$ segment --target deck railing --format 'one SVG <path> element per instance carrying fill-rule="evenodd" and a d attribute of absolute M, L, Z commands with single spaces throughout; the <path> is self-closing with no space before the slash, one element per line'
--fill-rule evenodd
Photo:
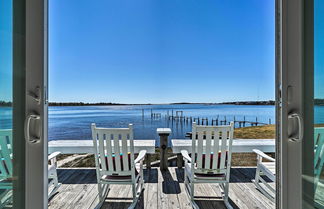
<path fill-rule="evenodd" d="M 178 158 L 177 162 L 181 162 L 181 156 L 180 154 L 181 150 L 186 150 L 191 151 L 191 140 L 185 139 L 169 139 L 169 137 L 171 130 L 167 128 L 158 128 L 157 131 L 160 137 L 160 147 L 157 149 L 160 149 L 160 169 L 166 169 L 168 165 L 168 141 L 171 140 L 171 149 L 173 154 L 177 154 Z M 94 153 L 93 148 L 93 140 L 54 140 L 49 142 L 49 153 L 52 153 L 58 151 L 64 154 L 84 154 L 88 153 L 90 154 Z M 233 139 L 232 152 L 235 153 L 252 153 L 254 149 L 258 149 L 262 151 L 267 153 L 271 153 L 275 152 L 275 139 Z M 156 142 L 154 139 L 150 140 L 142 140 L 134 140 L 134 145 L 135 153 L 139 153 L 140 150 L 147 150 L 146 166 L 150 169 L 151 161 L 151 155 L 156 153 Z"/>

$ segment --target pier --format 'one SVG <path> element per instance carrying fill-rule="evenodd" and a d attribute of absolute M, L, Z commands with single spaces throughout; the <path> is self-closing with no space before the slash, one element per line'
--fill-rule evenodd
<path fill-rule="evenodd" d="M 187 124 L 192 124 L 190 123 L 195 122 L 199 125 L 227 125 L 232 121 L 234 122 L 235 126 L 240 128 L 243 127 L 256 126 L 269 125 L 273 124 L 271 118 L 269 118 L 266 123 L 265 121 L 261 122 L 258 117 L 255 117 L 255 120 L 250 119 L 252 118 L 246 119 L 246 116 L 241 117 L 233 116 L 222 116 L 218 115 L 215 117 L 197 117 L 187 116 L 185 115 L 183 110 L 177 110 L 169 109 L 171 110 L 166 110 L 166 114 L 164 116 L 165 119 L 169 121 L 176 122 L 183 122 Z M 150 113 L 151 119 L 159 119 L 163 118 L 162 113 L 160 112 L 156 112 L 152 109 L 150 109 Z M 144 120 L 144 108 L 142 111 L 142 116 Z M 237 119 L 240 118 L 242 119 Z"/>

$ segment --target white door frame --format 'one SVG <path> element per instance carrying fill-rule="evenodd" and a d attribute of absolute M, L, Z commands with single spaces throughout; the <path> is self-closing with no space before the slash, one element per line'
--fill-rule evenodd
<path fill-rule="evenodd" d="M 277 49 L 276 54 L 277 55 L 276 96 L 278 102 L 277 107 L 277 116 L 280 126 L 278 132 L 280 136 L 277 140 L 277 207 L 282 208 L 302 208 L 302 192 L 303 188 L 302 179 L 303 168 L 302 159 L 302 152 L 304 140 L 293 142 L 288 138 L 299 138 L 296 119 L 288 119 L 288 115 L 292 113 L 298 113 L 300 117 L 305 119 L 305 111 L 309 107 L 305 107 L 304 100 L 309 94 L 304 94 L 305 72 L 305 56 L 304 52 L 305 35 L 304 18 L 307 1 L 312 3 L 312 0 L 277 0 L 277 26 L 277 40 L 276 44 Z M 36 209 L 41 208 L 47 208 L 47 160 L 47 112 L 47 4 L 47 0 L 26 0 L 26 92 L 30 91 L 35 92 L 36 87 L 40 86 L 40 105 L 30 96 L 26 96 L 26 116 L 31 113 L 35 113 L 41 115 L 41 123 L 40 136 L 41 140 L 37 143 L 26 143 L 26 208 Z M 303 126 L 302 131 L 309 136 L 309 130 Z M 42 200 L 38 199 L 42 196 Z"/>
<path fill-rule="evenodd" d="M 280 6 L 280 32 L 281 36 L 280 41 L 280 63 L 281 61 L 280 77 L 281 89 L 279 89 L 281 97 L 280 120 L 280 139 L 279 143 L 280 155 L 280 159 L 277 163 L 278 167 L 280 168 L 278 182 L 280 189 L 279 198 L 280 202 L 277 202 L 279 208 L 288 209 L 288 208 L 301 209 L 302 200 L 301 174 L 302 176 L 301 159 L 301 142 L 299 141 L 293 142 L 289 140 L 290 135 L 295 135 L 296 130 L 288 120 L 288 115 L 292 113 L 298 114 L 303 118 L 302 95 L 302 88 L 301 84 L 302 74 L 302 59 L 303 55 L 302 50 L 302 20 L 303 0 L 282 0 Z"/>
<path fill-rule="evenodd" d="M 26 204 L 25 208 L 30 209 L 42 209 L 47 208 L 48 202 L 47 198 L 48 192 L 47 184 L 48 179 L 47 175 L 48 169 L 47 154 L 48 145 L 47 140 L 48 136 L 47 129 L 48 124 L 47 89 L 48 84 L 47 41 L 47 21 L 48 15 L 47 0 L 26 0 L 26 116 L 25 123 L 26 157 L 25 192 Z M 39 116 L 39 119 L 34 117 L 29 115 L 34 115 Z M 30 127 L 26 126 L 30 120 Z"/>
<path fill-rule="evenodd" d="M 311 175 L 313 166 L 310 161 L 303 163 L 304 158 L 309 158 L 309 155 L 303 155 L 303 151 L 314 152 L 308 144 L 313 143 L 313 132 L 310 123 L 313 123 L 312 101 L 313 89 L 312 83 L 313 59 L 313 50 L 312 46 L 313 34 L 313 24 L 312 20 L 313 10 L 313 0 L 277 0 L 277 18 L 281 19 L 277 25 L 277 34 L 280 38 L 277 39 L 277 64 L 276 89 L 278 126 L 277 135 L 277 208 L 292 208 L 296 209 L 307 208 L 311 208 L 312 204 L 305 204 L 304 198 L 306 193 L 312 193 L 312 189 L 307 184 L 303 178 L 303 174 L 307 173 Z M 302 121 L 298 123 L 298 115 Z"/>

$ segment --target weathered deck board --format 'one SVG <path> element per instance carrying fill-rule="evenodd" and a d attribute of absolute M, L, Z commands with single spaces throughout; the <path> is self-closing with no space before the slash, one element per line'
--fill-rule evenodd
<path fill-rule="evenodd" d="M 145 182 L 144 202 L 144 208 L 157 209 L 158 207 L 158 169 L 149 169 L 151 170 L 146 170 L 147 172 Z"/>
<path fill-rule="evenodd" d="M 185 190 L 184 185 L 183 169 L 171 168 L 165 172 L 161 172 L 158 168 L 154 168 L 144 171 L 145 179 L 145 189 L 136 208 L 146 208 L 150 209 L 165 208 L 174 208 L 187 209 L 191 208 L 188 197 Z M 96 179 L 96 173 L 94 168 L 86 168 L 84 169 L 58 169 L 59 180 L 62 184 L 57 194 L 50 200 L 49 205 L 50 209 L 76 208 L 81 209 L 94 208 L 98 202 Z M 257 190 L 251 181 L 254 178 L 255 168 L 247 167 L 238 167 L 231 170 L 230 192 L 229 196 L 231 205 L 235 208 L 275 208 L 275 205 Z M 218 185 L 201 184 L 195 187 L 195 195 L 197 198 L 197 203 L 202 209 L 219 208 L 226 208 L 221 198 L 221 191 Z M 125 209 L 132 203 L 132 192 L 130 186 L 117 185 L 113 185 L 109 194 L 102 208 L 117 209 Z"/>

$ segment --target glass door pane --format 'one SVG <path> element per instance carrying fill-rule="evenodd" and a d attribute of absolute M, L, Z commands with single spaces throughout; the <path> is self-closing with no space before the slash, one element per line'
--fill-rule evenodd
<path fill-rule="evenodd" d="M 324 1 L 320 0 L 315 0 L 314 9 L 314 100 L 314 141 L 314 177 L 315 199 L 315 208 L 324 208 L 324 172 L 323 168 L 324 160 Z"/>
<path fill-rule="evenodd" d="M 13 73 L 12 62 L 13 64 L 12 55 L 13 48 L 12 41 L 12 1 L 0 1 L 0 208 L 9 207 L 12 205 L 12 176 L 13 170 L 12 157 L 13 159 L 12 150 L 12 87 Z"/>
<path fill-rule="evenodd" d="M 12 32 L 13 34 L 12 19 L 12 0 L 5 0 L 0 2 L 0 162 L 0 208 L 8 207 L 12 206 L 12 189 L 13 165 L 12 160 L 13 156 L 12 149 L 12 123 L 13 119 L 12 100 L 13 88 L 12 90 L 13 72 L 13 58 L 12 60 L 13 49 Z"/>
<path fill-rule="evenodd" d="M 1 0 L 0 3 L 0 208 L 29 208 L 36 209 L 47 208 L 47 148 L 46 131 L 43 124 L 47 123 L 46 116 L 46 109 L 44 93 L 44 81 L 47 81 L 46 76 L 45 57 L 46 47 L 45 34 L 45 23 L 44 13 L 46 5 L 43 0 L 32 1 L 24 0 L 20 1 L 6 0 Z M 37 118 L 25 117 L 34 114 L 41 115 L 44 123 L 37 123 Z M 42 139 L 38 144 L 24 139 Z M 40 91 L 34 90 L 38 86 Z M 43 134 L 38 135 L 40 129 Z M 25 130 L 25 120 L 27 125 Z"/>

